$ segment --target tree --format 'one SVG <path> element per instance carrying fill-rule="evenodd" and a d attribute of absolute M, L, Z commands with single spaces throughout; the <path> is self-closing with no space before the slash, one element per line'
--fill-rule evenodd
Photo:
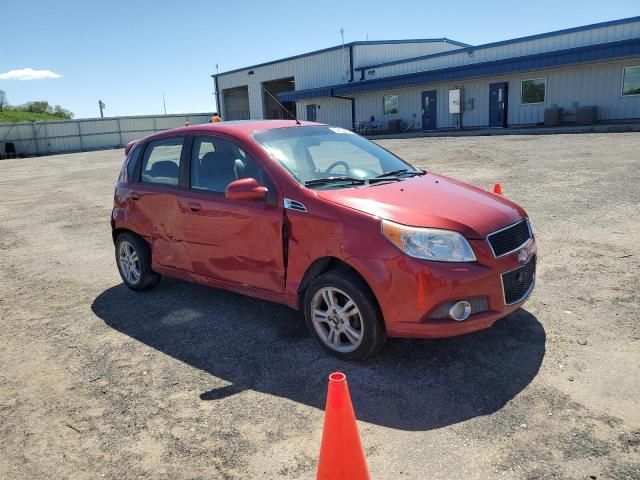
<path fill-rule="evenodd" d="M 61 118 L 68 119 L 72 119 L 75 115 L 70 111 L 63 108 L 59 105 L 55 105 L 53 109 L 53 114 Z"/>
<path fill-rule="evenodd" d="M 6 92 L 4 90 L 0 90 L 0 112 L 3 112 L 4 110 L 8 105 L 8 101 L 6 96 Z"/>
<path fill-rule="evenodd" d="M 33 101 L 25 104 L 23 107 L 25 111 L 33 113 L 42 113 L 40 114 L 48 113 L 52 114 L 53 110 L 47 101 Z"/>

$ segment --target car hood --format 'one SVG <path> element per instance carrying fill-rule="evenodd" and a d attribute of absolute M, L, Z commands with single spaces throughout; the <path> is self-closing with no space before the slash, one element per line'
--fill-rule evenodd
<path fill-rule="evenodd" d="M 503 197 L 462 182 L 440 175 L 429 173 L 424 175 L 408 178 L 402 181 L 355 188 L 345 188 L 333 190 L 316 190 L 318 197 L 324 200 L 409 226 L 440 228 L 457 231 L 472 239 L 485 238 L 487 234 L 511 224 L 526 216 L 526 212 L 516 204 Z"/>

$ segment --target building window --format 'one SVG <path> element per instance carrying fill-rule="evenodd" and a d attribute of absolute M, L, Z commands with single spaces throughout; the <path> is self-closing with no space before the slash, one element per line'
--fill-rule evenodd
<path fill-rule="evenodd" d="M 546 78 L 523 80 L 521 83 L 521 104 L 534 104 L 545 103 L 546 99 Z"/>
<path fill-rule="evenodd" d="M 383 97 L 384 115 L 394 115 L 399 113 L 398 104 L 398 95 L 387 95 Z"/>
<path fill-rule="evenodd" d="M 640 95 L 640 66 L 635 66 L 633 67 L 627 67 L 623 69 L 623 75 L 622 96 L 629 96 Z"/>

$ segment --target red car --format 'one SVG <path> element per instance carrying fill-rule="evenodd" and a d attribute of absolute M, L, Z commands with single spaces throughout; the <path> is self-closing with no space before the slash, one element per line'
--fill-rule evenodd
<path fill-rule="evenodd" d="M 169 130 L 132 143 L 125 148 L 126 156 L 116 187 L 111 222 L 118 268 L 125 284 L 133 290 L 146 290 L 157 284 L 162 274 L 281 303 L 302 310 L 311 333 L 322 346 L 341 359 L 361 359 L 373 355 L 389 336 L 430 338 L 455 336 L 485 328 L 522 306 L 535 285 L 536 243 L 525 210 L 503 197 L 440 175 L 417 169 L 385 149 L 345 129 L 308 122 L 282 121 L 245 121 L 201 125 Z"/>

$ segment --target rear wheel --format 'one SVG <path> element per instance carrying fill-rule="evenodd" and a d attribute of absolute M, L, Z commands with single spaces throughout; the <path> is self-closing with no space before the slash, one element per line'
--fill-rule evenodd
<path fill-rule="evenodd" d="M 312 281 L 305 293 L 304 300 L 305 318 L 311 334 L 322 346 L 336 357 L 346 360 L 366 359 L 377 352 L 386 340 L 386 333 L 381 313 L 371 291 L 363 280 L 349 270 L 339 270 L 326 273 Z"/>
<path fill-rule="evenodd" d="M 124 283 L 133 290 L 140 291 L 151 289 L 159 282 L 161 276 L 151 269 L 151 256 L 149 247 L 147 243 L 139 237 L 127 232 L 123 232 L 117 238 L 115 248 L 116 260 L 119 272 Z"/>

